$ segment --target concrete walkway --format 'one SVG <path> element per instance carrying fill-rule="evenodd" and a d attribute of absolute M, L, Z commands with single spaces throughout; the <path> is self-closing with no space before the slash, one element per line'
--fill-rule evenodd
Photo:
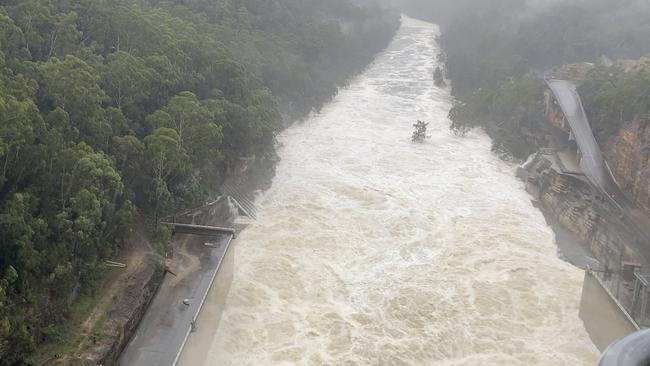
<path fill-rule="evenodd" d="M 221 235 L 212 237 L 188 235 L 177 235 L 174 240 L 177 244 L 173 260 L 170 264 L 170 269 L 176 276 L 168 273 L 139 326 L 135 335 L 122 354 L 119 364 L 125 366 L 172 366 L 192 327 L 192 321 L 199 311 L 200 305 L 212 282 L 218 270 L 220 264 L 230 246 L 231 235 Z M 189 299 L 189 305 L 182 304 L 184 299 Z"/>

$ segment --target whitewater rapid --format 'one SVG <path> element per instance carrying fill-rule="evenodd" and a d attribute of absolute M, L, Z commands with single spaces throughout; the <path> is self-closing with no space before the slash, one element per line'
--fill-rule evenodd
<path fill-rule="evenodd" d="M 389 48 L 318 114 L 288 129 L 279 138 L 280 161 L 272 187 L 258 199 L 258 218 L 235 242 L 235 275 L 217 333 L 208 354 L 206 365 L 595 365 L 598 354 L 577 315 L 583 272 L 557 258 L 553 233 L 513 173 L 516 168 L 491 154 L 489 137 L 477 131 L 460 138 L 449 132 L 450 90 L 434 86 L 432 76 L 439 48 L 435 41 L 437 26 L 404 17 L 403 24 Z M 430 138 L 423 144 L 411 143 L 412 124 L 417 120 L 428 121 Z"/>

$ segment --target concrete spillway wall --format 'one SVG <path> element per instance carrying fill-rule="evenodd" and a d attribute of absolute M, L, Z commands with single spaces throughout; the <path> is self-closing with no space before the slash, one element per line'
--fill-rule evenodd
<path fill-rule="evenodd" d="M 187 334 L 186 340 L 178 352 L 174 365 L 204 365 L 207 355 L 207 351 L 210 347 L 218 326 L 225 303 L 226 298 L 232 282 L 234 270 L 234 249 L 229 245 L 215 274 L 212 283 L 207 292 L 193 320 L 193 326 Z"/>
<path fill-rule="evenodd" d="M 230 246 L 236 230 L 222 227 L 232 225 L 236 217 L 229 198 L 226 197 L 182 216 L 188 223 L 182 224 L 174 223 L 175 228 L 174 243 L 175 248 L 173 258 L 166 263 L 170 275 L 166 276 L 156 295 L 139 325 L 136 333 L 122 354 L 119 363 L 126 366 L 133 365 L 143 366 L 176 365 L 184 354 L 195 354 L 187 350 L 199 348 L 204 342 L 211 342 L 212 334 L 208 333 L 216 330 L 218 319 L 232 279 L 233 267 L 233 255 Z M 202 364 L 198 361 L 189 364 Z"/>
<path fill-rule="evenodd" d="M 175 275 L 167 275 L 139 325 L 136 333 L 122 354 L 119 363 L 123 365 L 152 366 L 175 365 L 181 352 L 190 340 L 192 332 L 212 327 L 206 323 L 204 327 L 202 318 L 204 311 L 212 310 L 207 305 L 211 295 L 220 293 L 213 288 L 227 288 L 232 277 L 232 261 L 229 249 L 232 235 L 216 237 L 206 237 L 187 235 L 179 235 L 176 239 L 178 246 L 174 254 L 175 260 L 171 262 L 169 271 Z"/>
<path fill-rule="evenodd" d="M 609 291 L 599 278 L 592 271 L 586 271 L 584 281 L 579 314 L 593 342 L 602 353 L 610 344 L 638 330 L 638 326 L 627 313 L 621 304 L 616 301 L 614 296 Z"/>

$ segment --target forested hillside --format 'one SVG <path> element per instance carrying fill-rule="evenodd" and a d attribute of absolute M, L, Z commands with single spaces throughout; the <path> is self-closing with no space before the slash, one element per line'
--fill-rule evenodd
<path fill-rule="evenodd" d="M 149 223 L 177 208 L 201 202 L 209 192 L 215 191 L 226 168 L 240 156 L 263 155 L 272 151 L 274 136 L 286 122 L 326 103 L 349 78 L 364 67 L 388 43 L 400 21 L 397 15 L 372 6 L 358 6 L 346 0 L 0 0 L 0 365 L 21 365 L 39 343 L 53 336 L 53 324 L 64 319 L 79 293 L 91 292 L 99 276 L 97 268 L 101 260 L 123 247 L 136 215 L 147 217 Z"/>
<path fill-rule="evenodd" d="M 451 115 L 454 130 L 461 133 L 475 126 L 485 126 L 494 140 L 496 149 L 523 159 L 533 152 L 537 143 L 535 130 L 543 119 L 543 75 L 552 68 L 575 62 L 597 62 L 602 59 L 638 58 L 650 52 L 650 3 L 644 0 L 587 0 L 565 1 L 537 0 L 463 0 L 459 1 L 437 0 L 403 0 L 412 6 L 423 8 L 420 13 L 444 24 L 442 41 L 445 52 L 448 75 L 452 80 L 455 103 Z M 615 99 L 601 103 L 600 108 L 612 108 L 610 112 L 598 111 L 602 116 L 618 113 Z M 643 108 L 639 107 L 635 112 L 642 113 Z M 617 98 L 613 93 L 610 98 Z"/>

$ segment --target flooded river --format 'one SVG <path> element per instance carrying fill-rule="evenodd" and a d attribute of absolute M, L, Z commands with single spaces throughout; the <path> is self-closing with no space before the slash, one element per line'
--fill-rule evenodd
<path fill-rule="evenodd" d="M 430 24 L 406 18 L 393 43 L 375 62 L 319 114 L 287 130 L 279 138 L 281 161 L 272 187 L 258 199 L 258 219 L 236 240 L 234 280 L 217 333 L 208 352 L 206 365 L 594 365 L 598 354 L 577 315 L 583 272 L 557 258 L 553 234 L 513 173 L 515 168 L 490 152 L 490 139 L 478 131 L 459 138 L 449 132 L 450 91 L 433 86 L 432 76 L 438 47 L 434 40 L 439 29 Z M 430 139 L 421 144 L 409 142 L 415 120 L 429 121 Z"/>

